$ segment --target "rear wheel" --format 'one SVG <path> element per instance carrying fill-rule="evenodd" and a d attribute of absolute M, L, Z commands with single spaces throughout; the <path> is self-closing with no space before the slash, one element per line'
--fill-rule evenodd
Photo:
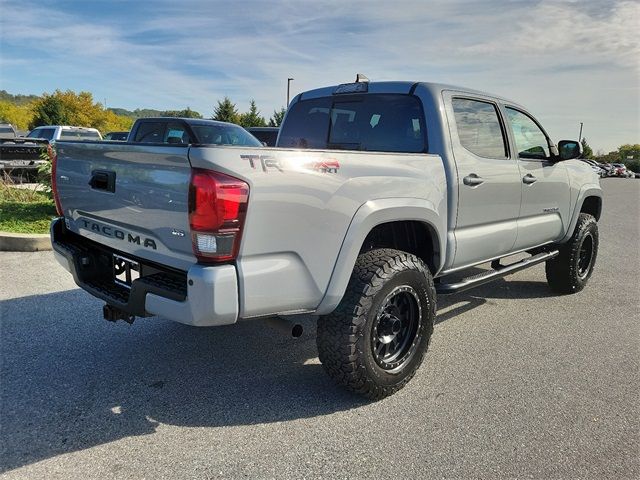
<path fill-rule="evenodd" d="M 424 263 L 414 255 L 391 249 L 375 249 L 359 256 L 344 297 L 334 312 L 319 319 L 317 341 L 320 360 L 328 374 L 339 384 L 350 390 L 372 399 L 380 399 L 392 394 L 401 388 L 412 378 L 422 361 L 431 337 L 435 315 L 436 295 L 432 277 Z"/>
<path fill-rule="evenodd" d="M 597 223 L 593 216 L 585 213 L 580 213 L 574 233 L 569 241 L 560 248 L 560 252 L 558 256 L 546 262 L 546 275 L 549 286 L 554 292 L 567 294 L 579 292 L 585 287 L 593 271 L 597 255 L 599 239 Z"/>

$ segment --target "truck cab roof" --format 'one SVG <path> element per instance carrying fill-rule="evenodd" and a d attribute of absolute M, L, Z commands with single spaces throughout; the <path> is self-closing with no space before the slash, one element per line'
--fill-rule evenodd
<path fill-rule="evenodd" d="M 366 93 L 379 94 L 389 93 L 402 94 L 411 94 L 415 92 L 419 89 L 425 92 L 429 92 L 433 96 L 439 96 L 444 91 L 455 91 L 482 96 L 491 97 L 513 105 L 518 105 L 517 103 L 500 96 L 482 91 L 453 85 L 431 82 L 391 81 L 381 81 L 377 82 L 368 82 L 368 88 Z M 328 86 L 304 92 L 296 96 L 293 101 L 297 101 L 330 96 L 334 95 L 336 90 L 340 85 Z"/>

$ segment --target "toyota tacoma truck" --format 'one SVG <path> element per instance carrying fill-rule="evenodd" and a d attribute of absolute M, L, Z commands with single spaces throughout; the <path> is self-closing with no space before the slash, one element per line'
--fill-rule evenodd
<path fill-rule="evenodd" d="M 323 367 L 336 382 L 373 400 L 393 394 L 410 380 L 422 362 L 434 328 L 437 294 L 452 294 L 544 262 L 550 289 L 564 295 L 582 290 L 592 274 L 598 250 L 598 222 L 603 204 L 598 177 L 579 157 L 582 149 L 577 141 L 554 142 L 526 108 L 507 99 L 473 90 L 422 82 L 368 82 L 359 76 L 356 82 L 308 91 L 296 96 L 290 104 L 274 148 L 263 148 L 255 139 L 233 140 L 218 122 L 169 118 L 138 122 L 126 143 L 58 141 L 52 179 L 59 217 L 52 222 L 51 233 L 55 257 L 81 287 L 104 302 L 104 317 L 110 320 L 158 316 L 194 326 L 226 325 L 266 317 L 291 325 L 299 314 L 317 316 L 317 347 Z M 473 267 L 490 262 L 491 268 L 479 274 Z"/>

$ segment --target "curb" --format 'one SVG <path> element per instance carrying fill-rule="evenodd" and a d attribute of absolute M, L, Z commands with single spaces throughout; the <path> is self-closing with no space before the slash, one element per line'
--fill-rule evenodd
<path fill-rule="evenodd" d="M 49 234 L 28 234 L 0 232 L 0 251 L 29 252 L 52 250 L 51 242 Z"/>

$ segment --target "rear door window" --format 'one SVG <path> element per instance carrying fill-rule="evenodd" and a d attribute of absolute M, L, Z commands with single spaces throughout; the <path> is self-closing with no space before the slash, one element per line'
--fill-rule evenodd
<path fill-rule="evenodd" d="M 392 94 L 369 94 L 365 95 L 330 97 L 302 101 L 293 105 L 282 128 L 277 146 L 284 147 L 417 153 L 426 151 L 425 121 L 420 102 L 415 96 Z"/>
<path fill-rule="evenodd" d="M 473 99 L 459 98 L 453 98 L 452 103 L 459 141 L 465 149 L 478 156 L 488 158 L 508 158 L 506 142 L 496 106 L 491 103 Z"/>

